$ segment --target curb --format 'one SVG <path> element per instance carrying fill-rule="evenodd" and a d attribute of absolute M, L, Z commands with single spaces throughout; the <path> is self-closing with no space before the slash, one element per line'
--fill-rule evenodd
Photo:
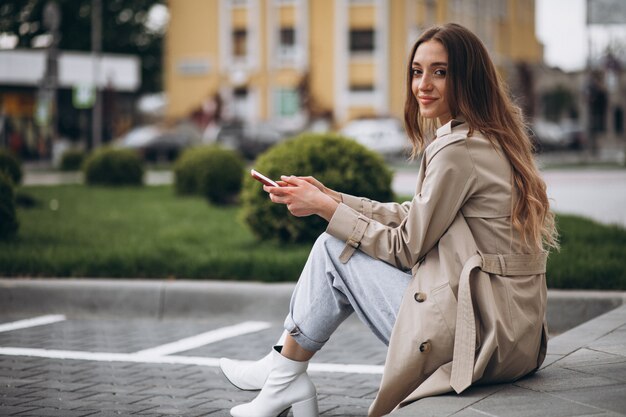
<path fill-rule="evenodd" d="M 564 332 L 590 320 L 626 304 L 626 291 L 601 291 L 595 290 L 591 291 L 579 290 L 549 290 L 546 316 L 549 328 L 551 334 L 559 334 Z"/>
<path fill-rule="evenodd" d="M 285 314 L 295 283 L 272 283 L 212 281 L 180 281 L 105 279 L 14 279 L 2 278 L 0 282 L 0 315 L 27 315 L 64 314 L 70 317 L 106 316 L 116 318 L 138 317 L 158 319 L 181 318 L 196 318 L 227 314 L 237 316 L 262 318 L 279 317 Z"/>
<path fill-rule="evenodd" d="M 121 318 L 138 317 L 158 319 L 197 318 L 227 314 L 236 317 L 274 318 L 284 316 L 296 283 L 273 283 L 218 281 L 178 281 L 110 279 L 35 279 L 0 278 L 0 315 L 25 315 L 64 314 L 71 317 L 105 316 Z M 548 300 L 547 317 L 551 333 L 558 334 L 618 307 L 626 303 L 626 292 L 613 291 L 548 290 Z"/>

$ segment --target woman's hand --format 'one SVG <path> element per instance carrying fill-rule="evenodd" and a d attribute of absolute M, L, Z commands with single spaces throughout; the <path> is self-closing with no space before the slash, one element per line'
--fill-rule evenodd
<path fill-rule="evenodd" d="M 325 186 L 320 181 L 315 178 L 311 176 L 305 177 L 296 177 L 308 182 L 318 188 L 320 191 L 329 196 L 334 200 L 339 203 L 342 201 L 340 193 L 337 192 Z"/>
<path fill-rule="evenodd" d="M 324 193 L 325 187 L 318 181 L 312 177 L 300 178 L 293 176 L 281 176 L 280 187 L 263 186 L 263 189 L 270 194 L 270 198 L 273 202 L 287 205 L 288 210 L 295 216 L 302 217 L 316 214 L 329 221 L 337 208 L 338 204 L 332 197 Z"/>

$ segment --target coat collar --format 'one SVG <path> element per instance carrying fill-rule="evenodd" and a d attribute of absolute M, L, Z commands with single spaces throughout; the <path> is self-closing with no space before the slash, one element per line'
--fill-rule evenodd
<path fill-rule="evenodd" d="M 436 138 L 439 138 L 443 136 L 451 134 L 454 128 L 459 125 L 460 125 L 466 122 L 465 121 L 462 117 L 458 117 L 449 121 L 449 122 L 437 129 L 436 134 Z"/>

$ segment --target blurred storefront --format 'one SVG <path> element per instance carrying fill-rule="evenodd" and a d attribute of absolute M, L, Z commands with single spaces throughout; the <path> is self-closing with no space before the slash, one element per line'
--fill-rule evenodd
<path fill-rule="evenodd" d="M 42 82 L 46 69 L 46 51 L 34 50 L 0 50 L 0 146 L 8 147 L 23 159 L 45 159 L 50 158 L 54 140 L 63 139 L 78 146 L 88 147 L 91 135 L 91 109 L 95 95 L 95 74 L 99 74 L 98 83 L 103 99 L 103 137 L 106 141 L 129 129 L 133 122 L 136 94 L 141 82 L 138 57 L 126 55 L 102 54 L 97 62 L 99 66 L 95 72 L 95 58 L 90 53 L 72 52 L 60 52 L 58 56 L 58 82 L 54 102 L 50 102 L 42 91 Z"/>
<path fill-rule="evenodd" d="M 410 48 L 422 29 L 437 23 L 455 21 L 472 29 L 484 40 L 498 66 L 524 88 L 523 67 L 519 64 L 536 65 L 542 61 L 543 50 L 535 35 L 535 2 L 530 0 L 194 0 L 169 0 L 170 21 L 166 38 L 165 83 L 168 100 L 167 117 L 174 119 L 186 116 L 206 107 L 215 107 L 215 97 L 219 97 L 220 118 L 239 118 L 248 122 L 273 121 L 296 128 L 314 119 L 327 117 L 338 127 L 353 118 L 390 115 L 402 119 L 404 101 L 405 67 Z M 531 96 L 527 101 L 532 104 L 534 100 Z"/>
<path fill-rule="evenodd" d="M 563 130 L 580 136 L 582 141 L 574 148 L 586 150 L 592 156 L 600 156 L 607 160 L 620 160 L 619 153 L 623 163 L 626 146 L 626 128 L 624 118 L 626 107 L 626 73 L 624 69 L 625 58 L 624 49 L 626 38 L 623 31 L 612 31 L 611 27 L 623 28 L 626 23 L 626 3 L 622 0 L 587 0 L 587 26 L 586 30 L 587 44 L 587 63 L 584 69 L 566 72 L 560 69 L 541 65 L 533 67 L 537 116 Z"/>

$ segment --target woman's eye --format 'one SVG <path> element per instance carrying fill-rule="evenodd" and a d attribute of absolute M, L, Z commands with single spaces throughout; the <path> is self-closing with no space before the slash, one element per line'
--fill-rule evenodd
<path fill-rule="evenodd" d="M 445 77 L 446 73 L 447 72 L 443 69 L 439 69 L 434 72 L 435 75 Z"/>
<path fill-rule="evenodd" d="M 422 71 L 418 69 L 412 69 L 411 72 L 413 77 L 417 77 L 421 75 L 422 73 Z"/>

